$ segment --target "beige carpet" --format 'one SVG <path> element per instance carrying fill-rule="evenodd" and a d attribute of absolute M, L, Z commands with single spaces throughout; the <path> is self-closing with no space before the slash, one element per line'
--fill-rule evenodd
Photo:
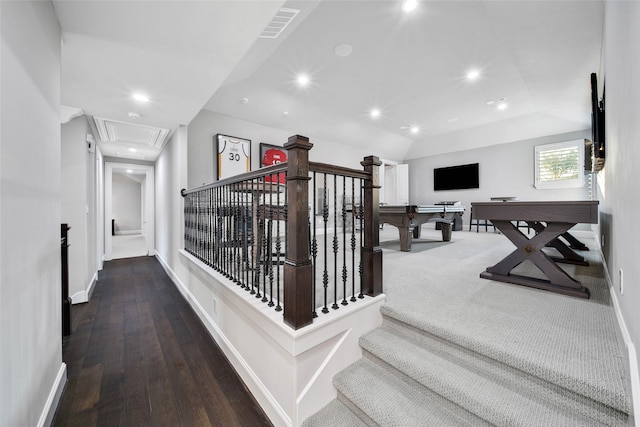
<path fill-rule="evenodd" d="M 386 226 L 380 237 L 384 253 L 384 290 L 388 298 L 382 310 L 385 319 L 383 327 L 360 339 L 365 357 L 334 378 L 342 406 L 334 403 L 318 416 L 310 418 L 304 425 L 327 426 L 325 417 L 341 419 L 346 406 L 369 425 L 478 425 L 486 422 L 496 425 L 625 425 L 630 408 L 626 356 L 618 331 L 617 322 L 597 249 L 593 240 L 580 237 L 592 250 L 580 253 L 590 261 L 590 267 L 561 265 L 568 273 L 590 289 L 592 297 L 587 300 L 480 278 L 479 273 L 498 262 L 515 249 L 505 236 L 495 232 L 454 231 L 451 243 L 443 244 L 432 223 L 423 226 L 419 250 L 401 253 L 394 245 L 398 237 L 396 228 Z M 518 267 L 518 274 L 544 278 L 536 266 L 527 261 Z M 353 425 L 346 418 L 343 425 Z"/>

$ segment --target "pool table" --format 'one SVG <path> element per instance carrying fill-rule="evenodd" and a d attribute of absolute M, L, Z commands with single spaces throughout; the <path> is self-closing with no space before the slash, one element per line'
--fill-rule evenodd
<path fill-rule="evenodd" d="M 400 240 L 401 251 L 407 252 L 411 251 L 412 237 L 416 238 L 420 237 L 421 224 L 431 221 L 442 221 L 442 235 L 443 241 L 449 241 L 451 233 L 451 224 L 453 221 L 454 215 L 463 213 L 465 210 L 464 206 L 442 203 L 444 204 L 422 205 L 381 205 L 379 211 L 380 224 L 388 223 L 398 228 Z"/>

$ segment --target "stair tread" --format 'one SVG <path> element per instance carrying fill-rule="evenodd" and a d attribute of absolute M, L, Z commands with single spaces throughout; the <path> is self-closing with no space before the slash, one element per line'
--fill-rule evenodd
<path fill-rule="evenodd" d="M 549 382 L 588 397 L 625 413 L 629 412 L 629 402 L 624 384 L 623 373 L 615 369 L 608 362 L 594 359 L 587 353 L 571 353 L 567 348 L 559 349 L 554 358 L 543 338 L 538 338 L 539 349 L 526 345 L 517 348 L 512 344 L 519 339 L 504 335 L 505 330 L 496 331 L 495 337 L 503 335 L 504 342 L 493 339 L 482 339 L 476 336 L 463 333 L 460 327 L 457 327 L 455 322 L 448 324 L 423 318 L 402 310 L 386 305 L 380 308 L 384 318 L 403 323 L 423 332 L 434 335 L 454 344 L 473 350 L 478 353 L 496 360 L 514 368 L 534 375 Z M 568 333 L 565 329 L 560 327 L 554 330 L 555 333 Z M 584 364 L 585 358 L 589 359 L 593 364 Z M 616 352 L 612 352 L 612 358 L 617 359 Z"/>
<path fill-rule="evenodd" d="M 447 343 L 435 337 L 431 338 L 386 320 L 382 327 L 361 338 L 361 346 L 367 351 L 424 386 L 492 423 L 505 424 L 515 423 L 526 425 L 563 425 L 591 423 L 595 421 L 609 423 L 624 423 L 627 415 L 574 393 L 570 393 L 540 379 L 506 366 L 493 365 L 481 356 Z"/>
<path fill-rule="evenodd" d="M 415 385 L 408 384 L 370 360 L 363 358 L 334 377 L 334 384 L 340 393 L 380 426 L 401 426 L 430 425 L 447 426 L 480 425 L 484 424 L 478 418 L 471 422 L 440 405 L 436 400 L 432 399 Z"/>
<path fill-rule="evenodd" d="M 351 411 L 346 406 L 336 399 L 334 399 L 322 409 L 302 423 L 302 427 L 324 427 L 328 426 L 337 427 L 366 427 L 366 424 Z"/>

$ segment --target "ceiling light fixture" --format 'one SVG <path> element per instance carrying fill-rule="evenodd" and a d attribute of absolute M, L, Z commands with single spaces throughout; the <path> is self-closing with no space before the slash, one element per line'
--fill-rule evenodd
<path fill-rule="evenodd" d="M 127 149 L 129 150 L 127 151 L 132 152 L 137 152 L 137 149 L 132 147 L 131 147 Z"/>
<path fill-rule="evenodd" d="M 507 107 L 508 106 L 506 102 L 501 102 L 503 103 L 498 104 L 496 108 L 499 110 L 505 110 Z"/>
<path fill-rule="evenodd" d="M 146 103 L 150 101 L 149 97 L 147 95 L 137 92 L 139 93 L 135 93 L 132 95 L 135 100 L 139 102 Z"/>
<path fill-rule="evenodd" d="M 469 71 L 466 76 L 467 80 L 472 81 L 473 81 L 477 80 L 480 75 L 480 73 L 479 71 L 474 69 Z"/>
<path fill-rule="evenodd" d="M 249 99 L 245 97 L 243 97 L 240 102 L 243 104 L 247 104 L 249 103 Z"/>
<path fill-rule="evenodd" d="M 310 82 L 310 81 L 309 77 L 305 74 L 299 74 L 296 80 L 299 86 L 304 87 L 308 86 Z"/>
<path fill-rule="evenodd" d="M 128 117 L 132 118 L 133 119 L 137 119 L 141 117 L 141 115 L 135 112 L 128 112 Z"/>
<path fill-rule="evenodd" d="M 410 132 L 413 134 L 417 134 L 420 130 L 418 126 L 413 126 L 410 128 Z"/>
<path fill-rule="evenodd" d="M 336 46 L 334 50 L 335 55 L 339 57 L 345 57 L 349 56 L 352 52 L 353 51 L 353 47 L 351 45 L 347 44 L 341 44 L 337 46 Z"/>
<path fill-rule="evenodd" d="M 375 108 L 370 111 L 370 117 L 375 119 L 376 118 L 380 117 L 381 113 L 379 109 Z"/>
<path fill-rule="evenodd" d="M 126 172 L 130 174 L 134 172 L 133 171 L 132 169 L 127 169 Z"/>
<path fill-rule="evenodd" d="M 402 10 L 405 12 L 410 12 L 414 10 L 417 6 L 417 0 L 404 0 L 402 4 Z"/>

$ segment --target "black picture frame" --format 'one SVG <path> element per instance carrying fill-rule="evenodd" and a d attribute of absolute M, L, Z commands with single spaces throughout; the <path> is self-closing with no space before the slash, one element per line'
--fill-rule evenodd
<path fill-rule="evenodd" d="M 215 159 L 217 172 L 216 172 L 218 180 L 248 172 L 251 170 L 251 141 L 252 140 L 223 134 L 216 134 L 214 138 L 216 149 Z"/>

